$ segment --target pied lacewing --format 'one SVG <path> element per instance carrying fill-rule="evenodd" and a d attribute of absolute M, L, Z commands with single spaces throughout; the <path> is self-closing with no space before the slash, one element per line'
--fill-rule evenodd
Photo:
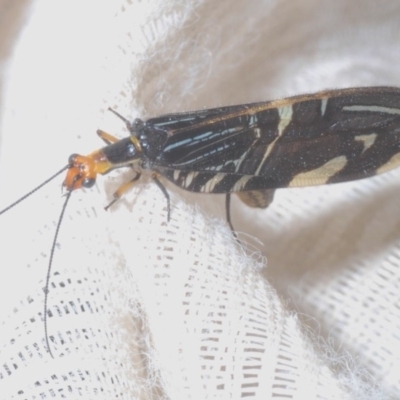
<path fill-rule="evenodd" d="M 50 353 L 46 324 L 48 284 L 56 240 L 66 206 L 72 192 L 77 189 L 93 187 L 98 174 L 106 174 L 112 170 L 123 167 L 131 167 L 134 172 L 133 178 L 118 189 L 110 206 L 138 181 L 143 170 L 152 170 L 152 178 L 168 200 L 168 219 L 170 214 L 169 195 L 162 182 L 163 177 L 184 190 L 201 193 L 217 193 L 226 195 L 227 220 L 233 232 L 230 216 L 230 195 L 235 192 L 241 200 L 251 207 L 266 208 L 272 201 L 275 188 L 310 186 L 343 182 L 370 177 L 394 169 L 400 165 L 400 89 L 393 87 L 366 87 L 324 91 L 318 93 L 297 96 L 280 100 L 216 108 L 190 112 L 164 115 L 146 120 L 136 119 L 131 123 L 116 112 L 111 110 L 124 121 L 129 131 L 129 136 L 120 140 L 104 131 L 98 131 L 99 136 L 106 142 L 106 146 L 86 156 L 73 154 L 64 168 L 22 198 L 0 212 L 1 215 L 67 169 L 67 175 L 63 184 L 68 193 L 58 223 L 50 256 L 45 292 L 45 328 L 47 346 Z"/>

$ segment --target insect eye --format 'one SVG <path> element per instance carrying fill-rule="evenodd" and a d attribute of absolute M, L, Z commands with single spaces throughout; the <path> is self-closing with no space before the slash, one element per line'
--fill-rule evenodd
<path fill-rule="evenodd" d="M 83 180 L 82 185 L 82 186 L 86 188 L 90 188 L 94 186 L 95 182 L 95 179 L 91 178 L 87 178 Z"/>
<path fill-rule="evenodd" d="M 75 154 L 73 154 L 69 156 L 68 160 L 68 164 L 71 166 L 73 166 L 75 163 L 76 157 L 79 155 Z"/>

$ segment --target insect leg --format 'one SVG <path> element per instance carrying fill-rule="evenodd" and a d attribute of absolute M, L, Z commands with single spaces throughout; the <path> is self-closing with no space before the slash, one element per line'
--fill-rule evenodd
<path fill-rule="evenodd" d="M 123 194 L 130 190 L 135 184 L 135 183 L 141 176 L 140 172 L 135 171 L 136 175 L 129 181 L 121 185 L 118 189 L 113 195 L 113 199 L 105 208 L 105 210 L 107 210 L 118 200 L 123 196 Z"/>
<path fill-rule="evenodd" d="M 119 140 L 118 138 L 104 131 L 99 129 L 96 133 L 107 145 L 118 142 Z"/>
<path fill-rule="evenodd" d="M 114 114 L 124 122 L 130 131 L 132 128 L 132 123 L 129 121 L 124 117 L 116 111 L 110 107 L 107 109 L 112 112 Z"/>
<path fill-rule="evenodd" d="M 231 221 L 230 205 L 231 199 L 231 193 L 227 193 L 226 196 L 225 206 L 226 210 L 226 219 L 229 226 L 232 232 L 233 236 L 237 239 L 237 234 L 235 230 Z"/>
<path fill-rule="evenodd" d="M 158 174 L 154 173 L 153 172 L 152 177 L 153 180 L 160 189 L 166 198 L 167 200 L 167 204 L 168 222 L 170 219 L 170 198 L 169 194 L 167 190 L 158 178 Z"/>

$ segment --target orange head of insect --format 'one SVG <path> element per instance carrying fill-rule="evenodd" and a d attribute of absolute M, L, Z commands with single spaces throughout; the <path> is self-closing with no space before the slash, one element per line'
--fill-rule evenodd
<path fill-rule="evenodd" d="M 63 187 L 70 191 L 82 188 L 90 188 L 96 183 L 97 174 L 102 174 L 106 173 L 112 169 L 113 165 L 107 158 L 102 149 L 101 149 L 87 156 L 84 156 L 76 154 L 72 154 L 69 158 L 68 163 L 69 165 L 67 175 L 63 183 Z"/>
<path fill-rule="evenodd" d="M 84 188 L 88 188 L 92 187 L 95 183 L 97 174 L 96 169 L 96 164 L 93 157 L 87 156 L 83 156 L 76 154 L 72 154 L 69 158 L 68 162 L 69 166 L 68 170 L 67 175 L 62 185 L 69 191 L 70 191 L 84 187 Z"/>

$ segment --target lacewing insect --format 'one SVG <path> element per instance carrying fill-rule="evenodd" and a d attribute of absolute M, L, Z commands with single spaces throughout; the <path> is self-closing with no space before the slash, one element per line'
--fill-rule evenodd
<path fill-rule="evenodd" d="M 67 203 L 73 191 L 83 187 L 88 188 L 94 185 L 98 174 L 104 175 L 114 169 L 130 166 L 134 172 L 133 178 L 118 189 L 110 206 L 139 180 L 143 170 L 152 170 L 152 178 L 166 197 L 168 204 L 168 220 L 170 213 L 169 195 L 162 183 L 162 177 L 182 188 L 192 192 L 225 194 L 227 219 L 233 232 L 230 216 L 230 197 L 233 192 L 246 204 L 252 207 L 266 208 L 272 201 L 275 188 L 310 186 L 343 182 L 370 177 L 394 169 L 400 165 L 400 89 L 392 87 L 368 87 L 326 91 L 278 100 L 165 115 L 146 120 L 136 119 L 131 123 L 116 112 L 111 110 L 126 123 L 130 135 L 120 140 L 104 131 L 98 131 L 99 136 L 106 142 L 106 146 L 86 156 L 73 154 L 64 168 L 22 198 L 0 212 L 4 213 L 67 169 L 67 175 L 62 186 L 67 190 L 67 195 L 59 220 L 50 254 L 48 272 L 45 289 L 45 311 L 44 316 L 46 344 L 51 355 L 47 331 L 47 301 L 50 272 L 58 233 Z"/>

